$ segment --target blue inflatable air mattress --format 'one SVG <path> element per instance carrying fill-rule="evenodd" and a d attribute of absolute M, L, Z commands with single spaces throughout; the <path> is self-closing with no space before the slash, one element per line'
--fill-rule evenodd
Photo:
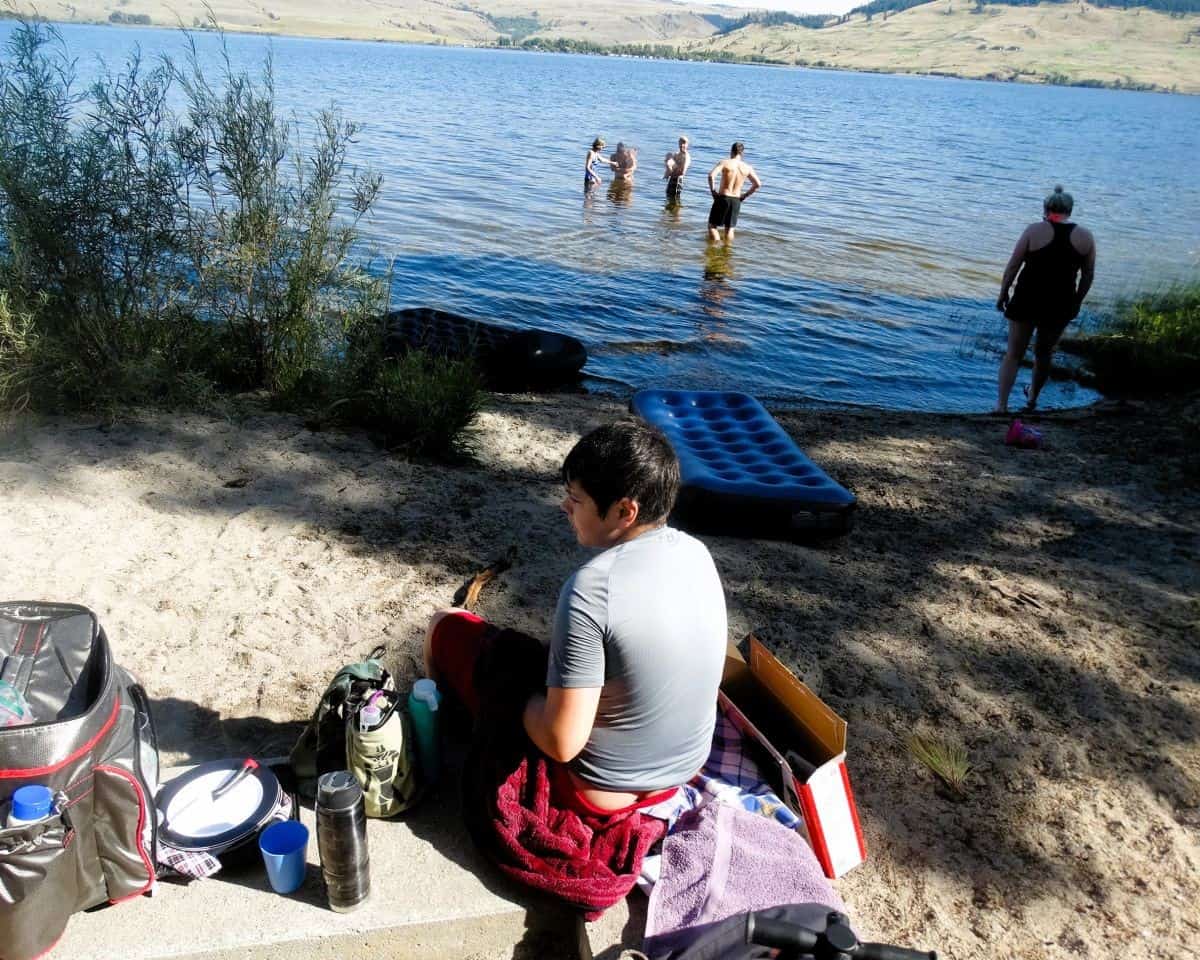
<path fill-rule="evenodd" d="M 747 535 L 764 535 L 787 538 L 842 533 L 849 529 L 857 499 L 809 459 L 755 397 L 735 392 L 645 390 L 637 392 L 630 405 L 634 413 L 663 430 L 680 460 L 682 484 L 675 517 L 680 524 L 693 529 Z"/>

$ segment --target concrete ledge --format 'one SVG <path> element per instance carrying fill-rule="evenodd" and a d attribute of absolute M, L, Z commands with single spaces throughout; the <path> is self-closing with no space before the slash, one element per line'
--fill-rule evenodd
<path fill-rule="evenodd" d="M 579 941 L 578 948 L 580 960 L 620 960 L 627 950 L 641 951 L 646 926 L 648 898 L 636 887 L 626 899 L 615 905 L 596 921 L 586 922 L 579 918 Z"/>
<path fill-rule="evenodd" d="M 312 810 L 304 808 L 301 819 L 310 829 L 307 879 L 298 892 L 286 897 L 271 892 L 261 863 L 239 871 L 225 870 L 213 877 L 184 886 L 161 882 L 155 895 L 73 917 L 52 957 L 74 960 L 158 960 L 171 957 L 192 960 L 302 960 L 325 958 L 341 960 L 426 960 L 433 957 L 497 960 L 501 958 L 572 958 L 577 955 L 577 914 L 545 900 L 535 899 L 502 878 L 476 853 L 461 823 L 457 776 L 448 775 L 409 817 L 396 821 L 368 821 L 372 889 L 370 899 L 354 913 L 339 914 L 329 910 L 321 878 Z M 165 771 L 164 782 L 181 771 Z"/>

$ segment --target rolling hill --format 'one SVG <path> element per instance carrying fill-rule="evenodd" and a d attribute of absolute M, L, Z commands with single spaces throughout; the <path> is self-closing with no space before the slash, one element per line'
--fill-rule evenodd
<path fill-rule="evenodd" d="M 240 31 L 466 45 L 535 45 L 592 50 L 606 49 L 716 59 L 749 59 L 772 63 L 890 72 L 941 74 L 988 79 L 1126 87 L 1200 93 L 1200 12 L 1180 12 L 1198 4 L 1192 0 L 1160 0 L 1177 8 L 1171 12 L 1143 6 L 1096 6 L 1080 2 L 984 4 L 978 0 L 936 0 L 909 6 L 910 0 L 877 0 L 849 15 L 829 19 L 771 16 L 764 22 L 746 22 L 746 10 L 717 4 L 676 3 L 671 0 L 615 0 L 591 7 L 559 0 L 342 0 L 335 6 L 316 0 L 131 0 L 41 0 L 35 11 L 55 21 L 200 26 L 209 6 L 222 28 Z M 17 0 L 16 9 L 30 14 L 36 9 L 28 0 Z"/>

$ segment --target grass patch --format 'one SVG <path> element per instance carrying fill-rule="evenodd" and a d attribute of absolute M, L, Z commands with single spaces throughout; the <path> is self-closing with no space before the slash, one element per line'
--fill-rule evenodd
<path fill-rule="evenodd" d="M 1064 341 L 1061 349 L 1081 357 L 1096 386 L 1105 393 L 1147 395 L 1189 391 L 1200 385 L 1200 281 L 1119 302 L 1109 314 L 1101 318 L 1095 331 L 1089 335 Z"/>
<path fill-rule="evenodd" d="M 929 769 L 948 787 L 957 795 L 963 796 L 973 768 L 968 761 L 967 751 L 963 747 L 932 737 L 913 735 L 908 738 L 907 745 L 909 752 L 919 761 Z"/>

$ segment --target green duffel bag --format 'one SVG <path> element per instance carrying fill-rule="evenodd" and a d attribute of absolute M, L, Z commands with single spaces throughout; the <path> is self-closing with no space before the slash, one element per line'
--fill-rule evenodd
<path fill-rule="evenodd" d="M 418 798 L 420 784 L 414 746 L 415 742 L 410 716 L 404 708 L 400 697 L 393 691 L 383 691 L 373 702 L 370 710 L 361 708 L 346 721 L 346 766 L 355 776 L 363 790 L 367 817 L 385 818 L 392 817 L 410 808 Z M 366 714 L 372 714 L 370 724 L 364 728 Z M 375 720 L 373 711 L 378 711 L 379 719 Z"/>
<path fill-rule="evenodd" d="M 389 674 L 380 662 L 384 649 L 378 646 L 364 661 L 344 666 L 331 680 L 309 722 L 288 757 L 301 795 L 309 799 L 315 798 L 317 777 L 326 773 L 346 769 L 353 771 L 364 791 L 368 817 L 390 817 L 407 809 L 417 800 L 420 786 L 409 719 Z M 363 731 L 359 713 L 373 697 L 381 715 L 380 722 Z"/>

